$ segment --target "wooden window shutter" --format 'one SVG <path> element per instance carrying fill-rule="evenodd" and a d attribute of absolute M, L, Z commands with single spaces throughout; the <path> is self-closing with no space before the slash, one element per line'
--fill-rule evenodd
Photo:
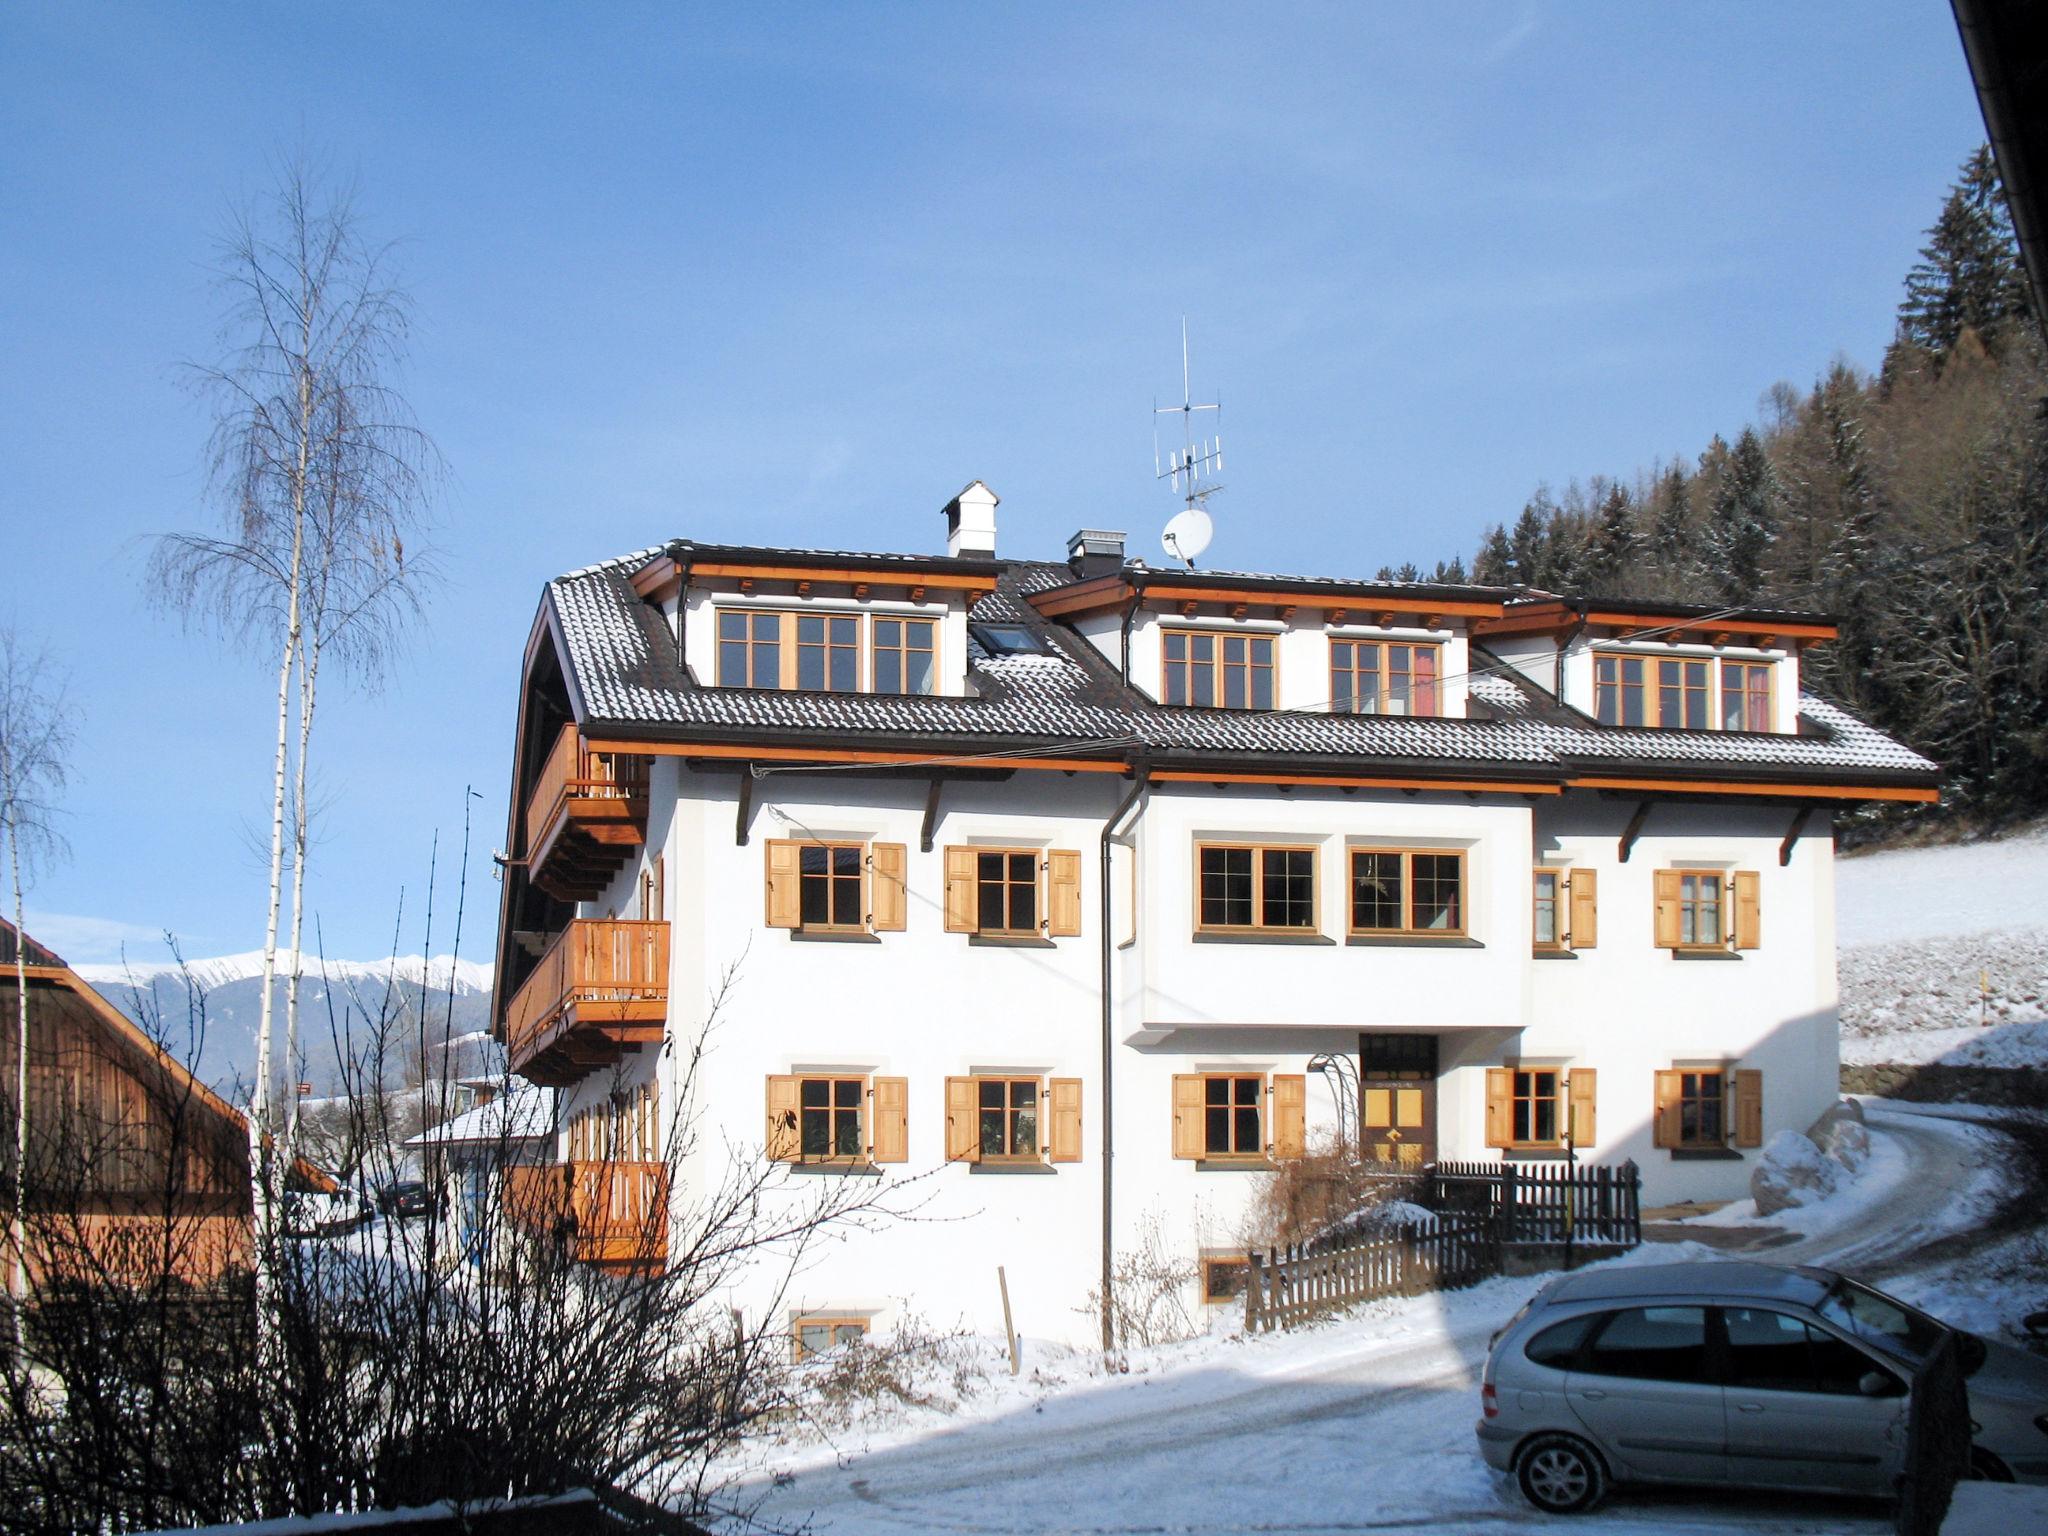
<path fill-rule="evenodd" d="M 1305 1156 L 1305 1074 L 1275 1074 L 1271 1080 L 1272 1124 L 1270 1134 L 1272 1154 L 1276 1159 L 1297 1159 Z"/>
<path fill-rule="evenodd" d="M 871 1157 L 875 1163 L 899 1163 L 908 1162 L 908 1080 L 901 1077 L 876 1077 L 871 1080 Z"/>
<path fill-rule="evenodd" d="M 1734 1093 L 1733 1119 L 1735 1128 L 1734 1145 L 1740 1148 L 1759 1148 L 1763 1141 L 1762 1098 L 1762 1071 L 1753 1069 L 1742 1069 L 1733 1073 Z"/>
<path fill-rule="evenodd" d="M 944 930 L 950 933 L 974 933 L 978 931 L 977 872 L 977 851 L 970 847 L 946 847 L 944 855 L 945 879 Z"/>
<path fill-rule="evenodd" d="M 789 1075 L 772 1075 L 767 1078 L 767 1126 L 766 1149 L 770 1161 L 795 1162 L 799 1160 L 800 1146 L 798 1123 L 799 1093 L 799 1078 Z"/>
<path fill-rule="evenodd" d="M 1754 871 L 1735 871 L 1732 877 L 1733 899 L 1733 940 L 1736 950 L 1752 950 L 1760 947 L 1760 875 Z"/>
<path fill-rule="evenodd" d="M 1575 1149 L 1583 1149 L 1597 1144 L 1597 1070 L 1587 1067 L 1573 1067 L 1568 1076 L 1568 1089 L 1571 1141 Z"/>
<path fill-rule="evenodd" d="M 1656 947 L 1676 949 L 1680 944 L 1681 925 L 1680 921 L 1681 875 L 1677 870 L 1664 869 L 1654 871 L 1655 912 L 1654 923 Z"/>
<path fill-rule="evenodd" d="M 1082 1155 L 1082 1080 L 1075 1078 L 1051 1078 L 1048 1084 L 1050 1108 L 1050 1144 L 1049 1160 L 1056 1163 L 1081 1161 Z"/>
<path fill-rule="evenodd" d="M 1493 1148 L 1507 1148 L 1513 1144 L 1512 1086 L 1513 1073 L 1511 1068 L 1487 1068 L 1485 1082 L 1485 1123 L 1486 1145 Z"/>
<path fill-rule="evenodd" d="M 1204 1154 L 1204 1081 L 1201 1076 L 1176 1074 L 1173 1078 L 1173 1156 L 1178 1159 L 1200 1159 Z"/>
<path fill-rule="evenodd" d="M 905 931 L 907 924 L 906 878 L 907 874 L 907 846 L 902 843 L 877 843 L 870 846 L 870 883 L 871 925 L 875 931 Z"/>
<path fill-rule="evenodd" d="M 795 929 L 801 926 L 800 877 L 800 843 L 788 840 L 768 840 L 764 848 L 766 867 L 766 925 L 773 928 Z"/>
<path fill-rule="evenodd" d="M 945 1155 L 948 1161 L 979 1162 L 979 1152 L 977 1083 L 972 1077 L 948 1077 L 945 1082 L 946 1126 Z"/>
<path fill-rule="evenodd" d="M 1048 934 L 1052 937 L 1079 936 L 1082 930 L 1081 859 L 1079 851 L 1052 849 L 1047 857 L 1047 880 Z"/>
<path fill-rule="evenodd" d="M 1682 1074 L 1675 1070 L 1659 1070 L 1654 1075 L 1653 1143 L 1657 1148 L 1676 1149 L 1682 1144 L 1681 1116 Z"/>
<path fill-rule="evenodd" d="M 1568 944 L 1574 950 L 1595 948 L 1597 943 L 1597 872 L 1591 869 L 1577 869 L 1570 872 L 1567 878 L 1569 894 Z"/>

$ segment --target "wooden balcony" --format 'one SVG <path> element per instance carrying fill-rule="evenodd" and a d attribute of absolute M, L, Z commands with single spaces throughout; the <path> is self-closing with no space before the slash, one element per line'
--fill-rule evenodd
<path fill-rule="evenodd" d="M 574 723 L 563 726 L 539 773 L 523 813 L 528 876 L 538 887 L 566 902 L 596 899 L 645 839 L 648 806 L 647 759 L 587 750 Z"/>
<path fill-rule="evenodd" d="M 624 1272 L 643 1272 L 666 1263 L 669 1186 L 668 1168 L 660 1162 L 608 1162 L 506 1167 L 500 1172 L 505 1213 L 512 1226 L 536 1235 L 566 1241 L 577 1261 Z"/>
<path fill-rule="evenodd" d="M 543 1086 L 563 1086 L 619 1060 L 625 1051 L 661 1042 L 667 1013 L 669 933 L 666 922 L 575 919 L 557 936 L 505 1008 L 505 1041 L 512 1070 Z"/>

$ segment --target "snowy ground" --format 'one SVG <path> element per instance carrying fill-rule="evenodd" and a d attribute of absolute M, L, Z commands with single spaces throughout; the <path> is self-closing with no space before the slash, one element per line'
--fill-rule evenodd
<path fill-rule="evenodd" d="M 2001 1067 L 2048 1066 L 2048 827 L 1993 842 L 1889 851 L 1840 860 L 1837 874 L 1843 1061 L 1852 1064 L 1931 1064 Z"/>
<path fill-rule="evenodd" d="M 724 1470 L 738 1480 L 732 1504 L 779 1528 L 801 1523 L 837 1535 L 928 1530 L 993 1533 L 1511 1531 L 1548 1525 L 1479 1460 L 1473 1437 L 1480 1371 L 1489 1337 L 1545 1279 L 1500 1279 L 1460 1294 L 1381 1303 L 1306 1331 L 1247 1338 L 1228 1331 L 1133 1355 L 1128 1374 L 1104 1376 L 1093 1356 L 1027 1343 L 1024 1375 L 1013 1381 L 997 1340 L 960 1340 L 912 1386 L 922 1406 L 889 1399 L 756 1445 Z M 1708 1221 L 1701 1243 L 1650 1244 L 1622 1263 L 1711 1256 L 1736 1239 L 1771 1261 L 1847 1260 L 1860 1272 L 1905 1277 L 1910 1264 L 1982 1220 L 2001 1188 L 2003 1147 L 1995 1133 L 1961 1120 L 1894 1113 L 1882 1105 L 1869 1109 L 1874 1154 L 1860 1177 L 1835 1196 L 1761 1232 L 1753 1209 L 1732 1208 Z M 1608 1532 L 1879 1532 L 1891 1529 L 1885 1509 L 1827 1500 L 1690 1493 L 1624 1493 L 1573 1526 Z M 1966 1305 L 1960 1321 L 1985 1326 L 1987 1298 L 1946 1290 L 1940 1276 L 1907 1289 L 1928 1300 Z"/>

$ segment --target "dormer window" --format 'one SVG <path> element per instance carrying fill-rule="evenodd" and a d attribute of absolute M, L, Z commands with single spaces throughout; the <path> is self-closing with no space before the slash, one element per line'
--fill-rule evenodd
<path fill-rule="evenodd" d="M 1274 639 L 1270 636 L 1166 628 L 1162 636 L 1164 664 L 1164 703 L 1175 705 L 1269 710 L 1274 707 Z"/>
<path fill-rule="evenodd" d="M 1711 689 L 1716 663 L 1708 658 L 1656 656 L 1601 651 L 1595 655 L 1595 718 L 1605 726 L 1706 730 L 1715 727 Z M 1719 661 L 1720 729 L 1771 731 L 1771 662 Z"/>
<path fill-rule="evenodd" d="M 861 691 L 864 672 L 868 680 L 867 691 L 888 694 L 930 694 L 936 691 L 938 623 L 933 619 L 852 613 L 783 611 L 722 608 L 716 614 L 718 686 L 849 693 Z"/>
<path fill-rule="evenodd" d="M 1330 706 L 1333 712 L 1435 716 L 1439 711 L 1440 646 L 1432 643 L 1382 642 L 1332 637 L 1330 644 Z"/>

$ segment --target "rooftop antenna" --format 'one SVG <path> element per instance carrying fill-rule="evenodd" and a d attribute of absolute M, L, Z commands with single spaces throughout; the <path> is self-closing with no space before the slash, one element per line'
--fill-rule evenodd
<path fill-rule="evenodd" d="M 1220 429 L 1220 402 L 1196 404 L 1192 399 L 1187 323 L 1183 315 L 1181 324 L 1183 347 L 1183 401 L 1179 406 L 1155 407 L 1155 479 L 1169 479 L 1186 504 L 1185 511 L 1172 520 L 1162 539 L 1168 553 L 1183 560 L 1190 568 L 1208 541 L 1209 521 L 1202 507 L 1208 498 L 1225 487 L 1213 477 L 1224 469 L 1220 430 L 1214 439 L 1197 439 L 1192 427 L 1195 413 L 1216 412 Z M 1183 417 L 1183 446 L 1170 450 L 1163 465 L 1159 455 L 1158 417 L 1177 413 Z M 1199 538 L 1193 535 L 1199 524 Z"/>

